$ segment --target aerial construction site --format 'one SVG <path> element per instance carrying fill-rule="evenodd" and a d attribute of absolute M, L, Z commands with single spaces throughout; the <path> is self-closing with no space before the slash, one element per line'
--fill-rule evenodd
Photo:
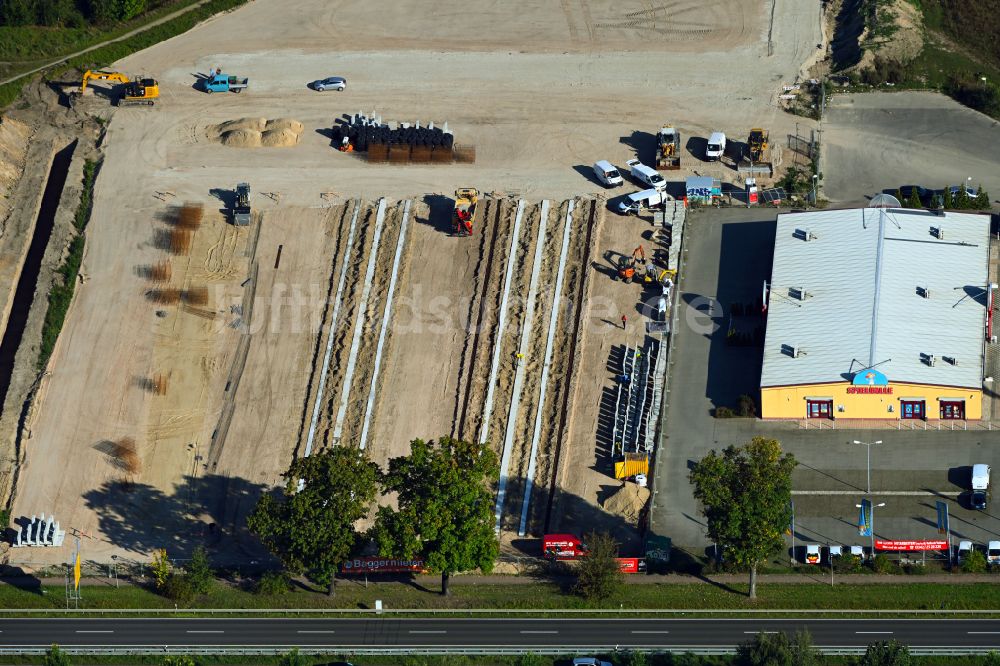
<path fill-rule="evenodd" d="M 258 0 L 116 63 L 108 71 L 129 73 L 123 81 L 90 73 L 70 104 L 56 86 L 36 86 L 32 108 L 11 111 L 9 120 L 34 129 L 9 139 L 44 158 L 78 140 L 43 271 L 52 276 L 64 249 L 85 159 L 99 160 L 79 280 L 57 343 L 36 374 L 37 349 L 19 354 L 0 427 L 10 464 L 0 477 L 14 517 L 46 513 L 80 541 L 85 560 L 145 559 L 158 547 L 182 556 L 205 543 L 224 561 L 245 561 L 261 553 L 243 521 L 261 494 L 276 487 L 292 459 L 335 446 L 363 447 L 379 465 L 408 452 L 410 440 L 448 435 L 491 443 L 501 461 L 495 513 L 504 555 L 539 554 L 526 540 L 551 532 L 611 531 L 632 551 L 639 547 L 645 488 L 622 483 L 614 462 L 654 452 L 657 423 L 654 378 L 665 371 L 659 344 L 664 335 L 666 272 L 675 269 L 684 219 L 680 193 L 654 214 L 618 215 L 619 197 L 647 186 L 629 176 L 625 163 L 634 158 L 656 167 L 657 134 L 667 121 L 681 133 L 661 171 L 670 182 L 694 175 L 743 181 L 727 163 L 702 161 L 700 144 L 684 143 L 722 128 L 741 139 L 760 126 L 779 137 L 794 125 L 777 105 L 778 81 L 796 81 L 821 38 L 815 8 L 778 0 L 778 12 L 763 11 L 763 0 L 682 1 L 662 8 L 583 0 L 546 7 L 476 1 L 467 9 L 492 27 L 474 36 L 412 4 L 384 13 L 358 2 L 335 10 L 323 2 Z M 46 169 L 23 156 L 11 197 L 41 191 Z M 19 548 L 8 559 L 29 568 L 67 560 L 59 548 Z M 625 175 L 625 188 L 606 190 L 590 165 L 608 159 Z M 46 310 L 44 297 L 31 304 L 25 331 L 39 330 Z M 347 78 L 345 89 L 319 90 L 307 84 L 335 75 Z M 410 143 L 362 127 L 361 117 L 395 129 Z M 736 51 L 760 55 L 754 68 L 733 68 Z M 660 266 L 651 282 L 643 280 L 647 260 Z M 628 265 L 640 275 L 622 279 Z"/>

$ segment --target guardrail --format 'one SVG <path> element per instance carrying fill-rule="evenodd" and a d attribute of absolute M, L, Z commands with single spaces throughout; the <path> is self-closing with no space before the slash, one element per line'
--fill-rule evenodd
<path fill-rule="evenodd" d="M 920 616 L 951 615 L 1000 616 L 1000 609 L 622 609 L 540 609 L 361 609 L 357 608 L 323 609 L 284 609 L 280 608 L 256 609 L 171 608 L 129 609 L 82 608 L 78 609 L 52 608 L 0 609 L 0 617 L 12 615 L 53 614 L 78 615 L 96 614 L 177 615 L 257 615 L 274 616 L 283 614 L 296 615 L 447 615 L 533 615 L 540 616 L 563 615 L 620 615 L 624 616 L 645 615 L 685 615 L 760 616 L 767 615 L 790 616 L 828 615 L 875 616 L 886 615 L 901 616 L 905 615 Z"/>

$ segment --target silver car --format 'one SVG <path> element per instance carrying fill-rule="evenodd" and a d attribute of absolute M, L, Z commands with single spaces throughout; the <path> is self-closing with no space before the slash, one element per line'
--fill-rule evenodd
<path fill-rule="evenodd" d="M 311 87 L 316 90 L 322 92 L 328 90 L 332 90 L 343 91 L 347 85 L 347 79 L 343 77 L 335 76 L 312 82 Z"/>

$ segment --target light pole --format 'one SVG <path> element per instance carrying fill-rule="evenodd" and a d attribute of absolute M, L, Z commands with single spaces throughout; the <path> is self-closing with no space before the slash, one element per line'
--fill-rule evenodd
<path fill-rule="evenodd" d="M 871 495 L 871 488 L 870 477 L 871 467 L 870 463 L 871 457 L 871 449 L 872 445 L 877 445 L 883 442 L 880 440 L 869 442 L 864 442 L 857 440 L 852 441 L 856 445 L 865 445 L 867 450 L 867 475 L 866 494 Z"/>
<path fill-rule="evenodd" d="M 117 563 L 118 555 L 112 555 L 111 558 L 113 562 L 114 577 L 116 585 L 116 589 L 120 588 L 119 587 L 119 583 L 117 571 Z"/>
<path fill-rule="evenodd" d="M 812 202 L 814 206 L 817 202 L 818 193 L 817 189 L 818 181 L 818 174 L 813 174 L 812 177 L 813 188 L 812 195 Z"/>

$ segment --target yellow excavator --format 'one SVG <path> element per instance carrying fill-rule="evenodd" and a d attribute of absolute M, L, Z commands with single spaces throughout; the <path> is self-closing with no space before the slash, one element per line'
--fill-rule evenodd
<path fill-rule="evenodd" d="M 158 81 L 151 78 L 138 76 L 131 80 L 122 73 L 97 70 L 89 70 L 84 73 L 79 90 L 73 92 L 70 96 L 71 100 L 86 93 L 88 83 L 93 80 L 104 80 L 113 81 L 123 85 L 122 94 L 118 101 L 119 106 L 143 105 L 152 106 L 159 97 Z"/>

